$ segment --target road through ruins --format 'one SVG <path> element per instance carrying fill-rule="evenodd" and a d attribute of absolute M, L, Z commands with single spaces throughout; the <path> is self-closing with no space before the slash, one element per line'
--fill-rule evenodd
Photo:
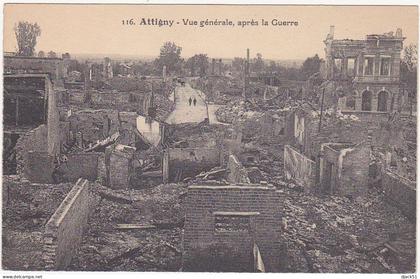
<path fill-rule="evenodd" d="M 176 86 L 174 92 L 170 98 L 175 98 L 175 107 L 174 111 L 170 114 L 166 121 L 169 124 L 194 123 L 198 123 L 209 117 L 208 116 L 208 112 L 207 105 L 205 100 L 205 96 L 200 90 L 194 89 L 187 83 L 184 85 Z"/>

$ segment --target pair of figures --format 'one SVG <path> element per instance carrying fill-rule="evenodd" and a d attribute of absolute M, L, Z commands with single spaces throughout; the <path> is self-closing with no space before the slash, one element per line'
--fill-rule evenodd
<path fill-rule="evenodd" d="M 189 100 L 189 104 L 191 107 L 192 102 L 195 107 L 197 102 L 197 101 L 195 97 L 194 98 L 193 100 L 190 96 Z"/>

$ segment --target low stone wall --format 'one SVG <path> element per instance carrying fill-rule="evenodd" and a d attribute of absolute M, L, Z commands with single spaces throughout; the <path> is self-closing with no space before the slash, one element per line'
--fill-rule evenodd
<path fill-rule="evenodd" d="M 47 270 L 65 270 L 70 263 L 72 258 L 81 242 L 83 233 L 87 224 L 90 208 L 89 182 L 83 179 L 79 179 L 47 223 L 45 227 L 44 238 L 43 258 L 45 262 Z"/>
<path fill-rule="evenodd" d="M 86 179 L 90 181 L 95 181 L 98 176 L 98 159 L 102 153 L 100 152 L 87 152 L 83 153 L 73 153 L 67 154 L 67 161 L 60 165 L 59 170 L 62 174 L 62 180 L 65 182 L 74 182 L 81 178 Z"/>
<path fill-rule="evenodd" d="M 390 202 L 401 210 L 404 215 L 411 220 L 416 220 L 416 183 L 389 171 L 387 171 L 383 174 L 382 181 L 382 187 L 385 195 Z"/>
<path fill-rule="evenodd" d="M 387 120 L 389 116 L 389 112 L 371 111 L 359 111 L 353 110 L 355 111 L 349 110 L 344 110 L 340 112 L 344 115 L 353 115 L 359 118 L 361 121 L 366 122 L 380 122 L 385 121 Z"/>
<path fill-rule="evenodd" d="M 292 148 L 291 146 L 287 145 L 284 148 L 284 172 L 287 179 L 291 179 L 295 181 L 298 185 L 302 186 L 305 190 L 305 192 L 310 192 L 315 185 L 316 181 L 316 163 Z"/>
<path fill-rule="evenodd" d="M 230 184 L 235 184 L 250 183 L 250 181 L 246 169 L 242 166 L 241 162 L 237 159 L 235 155 L 231 155 L 229 156 L 228 167 L 228 175 L 227 179 Z"/>
<path fill-rule="evenodd" d="M 30 182 L 37 183 L 47 183 L 51 184 L 54 183 L 53 177 L 54 165 L 54 157 L 46 152 L 29 151 L 25 156 L 24 165 L 24 169 L 23 173 L 25 178 L 27 178 Z"/>

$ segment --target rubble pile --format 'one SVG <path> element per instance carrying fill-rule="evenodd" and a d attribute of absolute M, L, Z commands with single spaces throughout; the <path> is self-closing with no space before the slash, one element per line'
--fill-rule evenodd
<path fill-rule="evenodd" d="M 198 124 L 192 123 L 187 123 L 172 125 L 168 126 L 167 133 L 168 134 L 166 143 L 170 146 L 175 148 L 196 147 L 209 147 L 216 146 L 226 132 L 227 128 L 222 125 L 210 125 L 207 123 L 203 122 Z"/>
<path fill-rule="evenodd" d="M 184 219 L 183 202 L 186 192 L 184 184 L 163 184 L 156 187 L 140 190 L 113 190 L 99 186 L 96 190 L 101 199 L 97 208 L 90 219 L 89 227 L 84 237 L 82 245 L 77 254 L 74 258 L 69 269 L 90 271 L 99 270 L 109 270 L 116 271 L 120 270 L 143 271 L 178 271 L 181 267 L 181 236 Z"/>
<path fill-rule="evenodd" d="M 188 185 L 195 184 L 201 184 L 205 183 L 205 185 L 227 185 L 229 184 L 227 180 L 227 174 L 228 170 L 226 168 L 220 167 L 215 167 L 208 171 L 204 171 L 200 173 L 194 177 L 187 177 L 182 181 L 188 183 Z"/>
<path fill-rule="evenodd" d="M 254 110 L 253 109 L 252 104 L 241 101 L 236 100 L 230 102 L 226 105 L 221 107 L 215 112 L 217 120 L 224 123 L 229 123 L 231 124 L 238 120 L 250 118 L 255 116 L 259 116 L 262 114 L 261 113 Z"/>
<path fill-rule="evenodd" d="M 2 247 L 3 255 L 3 268 L 15 270 L 43 270 L 44 264 L 42 257 L 42 253 L 44 225 L 58 207 L 73 185 L 71 183 L 55 184 L 32 184 L 28 181 L 22 180 L 17 176 L 3 176 L 3 209 L 2 213 L 3 221 L 3 243 Z"/>
<path fill-rule="evenodd" d="M 192 86 L 206 93 L 206 98 L 209 102 L 213 102 L 217 104 L 226 104 L 226 102 L 236 99 L 242 94 L 242 85 L 240 80 L 226 77 L 205 77 L 196 79 L 192 81 Z"/>
<path fill-rule="evenodd" d="M 274 185 L 279 186 L 283 181 L 283 156 L 277 151 L 282 149 L 284 145 L 274 144 L 272 145 L 265 145 L 260 147 L 259 151 L 260 155 L 260 159 L 258 163 L 254 164 L 245 164 L 251 183 L 258 183 L 261 181 L 268 181 Z"/>
<path fill-rule="evenodd" d="M 314 109 L 316 108 L 312 105 L 305 103 L 299 102 L 290 98 L 281 98 L 279 94 L 279 98 L 276 97 L 271 100 L 265 100 L 260 97 L 258 98 L 252 98 L 246 101 L 239 99 L 232 100 L 219 107 L 219 109 L 215 112 L 217 120 L 224 123 L 234 123 L 236 119 L 236 121 L 245 120 L 253 117 L 257 117 L 261 116 L 264 112 L 271 111 L 272 113 L 279 112 L 283 112 L 288 111 L 298 106 L 307 105 Z"/>
<path fill-rule="evenodd" d="M 69 118 L 73 130 L 72 131 L 76 138 L 80 136 L 80 140 L 83 144 L 83 146 L 98 140 L 102 140 L 116 132 L 119 128 L 120 124 L 118 111 L 114 110 L 104 109 L 96 110 L 88 109 L 80 110 L 72 114 Z"/>
<path fill-rule="evenodd" d="M 160 94 L 155 94 L 154 97 L 154 104 L 156 107 L 156 116 L 155 118 L 157 121 L 164 122 L 172 111 L 173 111 L 175 106 L 174 102 L 170 100 L 166 97 Z"/>
<path fill-rule="evenodd" d="M 319 197 L 311 195 L 303 195 L 294 190 L 290 190 L 286 182 L 280 191 L 285 194 L 284 209 L 285 215 L 282 222 L 286 238 L 289 244 L 289 268 L 291 272 L 371 272 L 376 273 L 391 272 L 404 273 L 414 269 L 415 263 L 415 224 L 410 223 L 399 211 L 388 204 L 383 194 L 374 189 L 370 190 L 367 196 L 357 198 L 352 201 L 346 198 L 333 196 L 325 197 Z"/>
<path fill-rule="evenodd" d="M 125 92 L 137 91 L 144 92 L 148 92 L 153 88 L 154 91 L 159 93 L 164 90 L 164 84 L 161 79 L 149 79 L 141 77 L 114 77 L 110 79 L 109 78 L 106 82 L 102 82 L 98 84 L 92 84 L 99 89 L 105 88 L 118 91 Z"/>

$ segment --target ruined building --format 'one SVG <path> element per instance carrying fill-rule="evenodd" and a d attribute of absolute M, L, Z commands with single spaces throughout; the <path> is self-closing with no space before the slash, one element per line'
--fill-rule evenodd
<path fill-rule="evenodd" d="M 4 74 L 26 74 L 30 73 L 37 74 L 49 74 L 49 77 L 55 86 L 59 86 L 63 84 L 63 80 L 67 75 L 67 66 L 62 58 L 38 57 L 30 57 L 16 56 L 4 55 Z"/>
<path fill-rule="evenodd" d="M 334 38 L 334 26 L 331 26 L 329 33 L 324 41 L 325 45 L 326 73 L 324 73 L 326 77 L 333 85 L 337 99 L 339 108 L 343 110 L 372 111 L 388 112 L 396 110 L 401 105 L 400 88 L 400 54 L 403 47 L 404 38 L 401 29 L 397 29 L 396 33 L 391 32 L 379 35 L 377 34 L 367 35 L 365 40 L 340 39 L 340 40 Z"/>
<path fill-rule="evenodd" d="M 60 150 L 59 145 L 60 140 L 58 131 L 59 129 L 59 113 L 57 107 L 57 95 L 53 88 L 53 86 L 48 74 L 12 74 L 8 75 L 4 75 L 4 130 L 3 161 L 6 173 L 16 173 L 18 167 L 17 159 L 20 155 L 15 148 L 19 138 L 31 130 L 34 140 L 29 143 L 25 147 L 52 155 L 58 154 Z"/>

